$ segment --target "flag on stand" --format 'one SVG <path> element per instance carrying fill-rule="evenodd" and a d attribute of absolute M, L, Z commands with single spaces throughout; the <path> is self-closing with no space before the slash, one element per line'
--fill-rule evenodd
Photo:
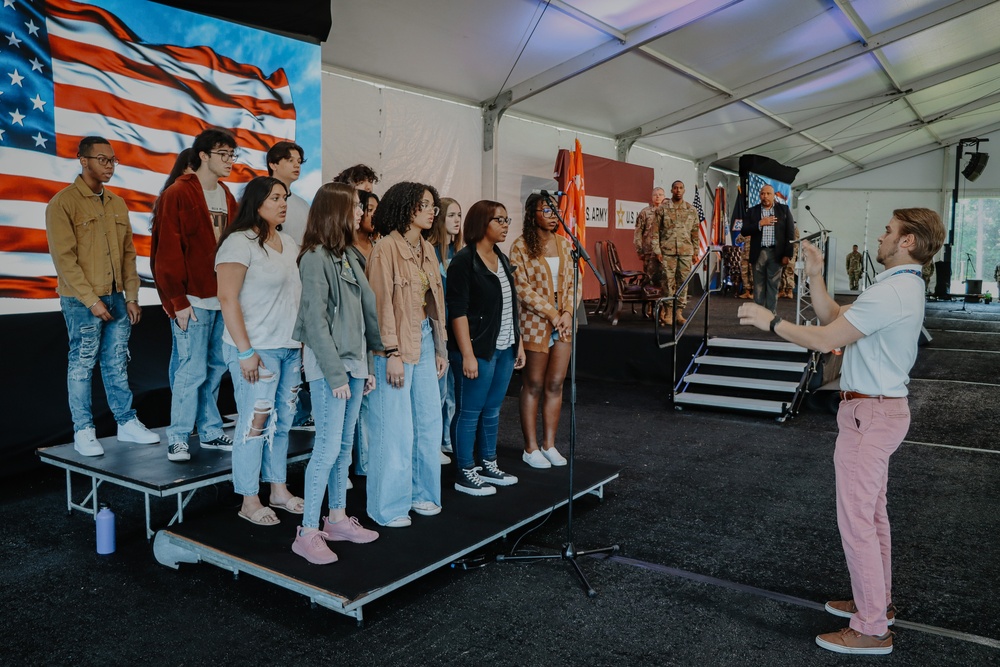
<path fill-rule="evenodd" d="M 191 146 L 194 136 L 211 125 L 233 129 L 243 157 L 233 170 L 232 182 L 246 182 L 265 169 L 266 148 L 279 139 L 294 137 L 296 115 L 286 74 L 280 69 L 268 76 L 255 66 L 234 61 L 205 46 L 185 47 L 145 43 L 117 16 L 102 8 L 69 0 L 5 0 L 0 16 L 4 26 L 0 42 L 0 189 L 0 298 L 55 298 L 56 279 L 45 236 L 45 207 L 49 200 L 81 172 L 76 150 L 82 137 L 96 134 L 110 140 L 121 163 L 109 186 L 129 204 L 140 275 L 149 279 L 149 212 L 179 151 Z M 139 12 L 147 3 L 137 3 Z"/>
<path fill-rule="evenodd" d="M 707 251 L 709 244 L 709 239 L 710 233 L 704 213 L 699 191 L 697 184 L 695 190 L 693 205 L 697 212 L 699 228 L 699 246 L 697 255 L 697 259 L 701 259 Z"/>
<path fill-rule="evenodd" d="M 745 202 L 742 190 L 738 185 L 737 199 L 733 209 L 732 216 L 731 242 L 735 245 L 737 237 L 742 234 L 743 222 L 746 212 Z"/>
<path fill-rule="evenodd" d="M 575 142 L 575 149 L 571 152 L 561 150 L 556 163 L 555 177 L 563 194 L 559 202 L 560 213 L 567 225 L 580 241 L 581 246 L 586 247 L 586 198 L 582 148 L 578 138 Z M 560 228 L 558 232 L 565 236 L 564 231 Z M 584 264 L 581 259 L 581 269 Z"/>
<path fill-rule="evenodd" d="M 726 191 L 721 185 L 716 188 L 714 200 L 713 212 L 711 245 L 728 245 L 728 226 L 726 199 Z"/>

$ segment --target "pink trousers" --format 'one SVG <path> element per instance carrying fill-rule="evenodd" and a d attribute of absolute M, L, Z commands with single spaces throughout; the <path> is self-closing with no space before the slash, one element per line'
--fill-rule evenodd
<path fill-rule="evenodd" d="M 892 602 L 891 577 L 891 542 L 886 499 L 889 459 L 902 442 L 909 428 L 910 414 L 906 398 L 893 399 L 861 398 L 841 402 L 838 413 L 839 432 L 834 455 L 836 482 L 838 525 L 850 575 L 854 600 L 858 610 L 850 622 L 851 628 L 865 635 L 883 635 L 887 630 L 886 607 Z"/>

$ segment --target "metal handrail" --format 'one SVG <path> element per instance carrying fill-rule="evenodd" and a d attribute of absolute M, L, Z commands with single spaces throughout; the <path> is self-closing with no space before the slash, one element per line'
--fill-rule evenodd
<path fill-rule="evenodd" d="M 673 347 L 673 369 L 675 376 L 673 382 L 675 393 L 679 381 L 677 377 L 677 343 L 694 320 L 701 307 L 705 305 L 704 316 L 704 326 L 699 351 L 707 347 L 711 292 L 720 290 L 725 277 L 721 246 L 710 246 L 708 250 L 695 264 L 685 279 L 674 294 L 663 296 L 655 302 L 653 315 L 655 340 L 660 349 Z M 685 290 L 698 272 L 703 274 L 703 293 L 694 305 L 690 315 L 678 330 L 676 321 L 677 307 L 677 294 Z M 672 310 L 671 327 L 672 339 L 666 342 L 661 342 L 660 327 L 660 313 L 665 304 L 669 304 Z M 712 289 L 712 279 L 718 273 L 720 288 Z M 717 268 L 713 272 L 711 259 L 714 255 L 718 259 Z"/>

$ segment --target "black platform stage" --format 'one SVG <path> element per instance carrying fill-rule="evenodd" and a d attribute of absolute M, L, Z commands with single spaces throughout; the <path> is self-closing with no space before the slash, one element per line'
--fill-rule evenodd
<path fill-rule="evenodd" d="M 98 488 L 105 482 L 140 492 L 144 495 L 147 538 L 153 537 L 150 516 L 150 497 L 176 497 L 177 509 L 168 525 L 184 521 L 183 511 L 197 489 L 231 480 L 232 467 L 230 452 L 202 449 L 196 436 L 189 437 L 191 460 L 186 462 L 169 462 L 167 456 L 165 428 L 155 428 L 161 439 L 161 444 L 149 445 L 120 442 L 113 436 L 99 439 L 106 454 L 98 457 L 85 457 L 76 452 L 72 443 L 38 449 L 37 454 L 42 462 L 64 469 L 66 473 L 66 500 L 68 513 L 74 509 L 96 515 L 98 508 Z M 292 431 L 289 438 L 288 462 L 295 462 L 307 459 L 312 453 L 313 433 Z M 90 492 L 80 503 L 73 500 L 73 473 L 90 478 Z"/>
<path fill-rule="evenodd" d="M 454 491 L 454 466 L 443 469 L 443 513 L 429 518 L 410 513 L 414 524 L 407 528 L 380 528 L 365 515 L 365 478 L 355 478 L 355 488 L 348 492 L 348 514 L 359 518 L 365 526 L 379 530 L 380 538 L 371 544 L 330 543 L 340 560 L 325 566 L 311 565 L 290 550 L 301 517 L 278 511 L 281 525 L 270 527 L 257 526 L 238 518 L 235 509 L 221 510 L 205 516 L 191 517 L 181 525 L 157 532 L 153 550 L 159 563 L 176 568 L 180 563 L 204 561 L 235 573 L 246 573 L 307 596 L 314 603 L 353 617 L 361 623 L 363 605 L 489 544 L 565 505 L 568 497 L 568 467 L 537 470 L 524 465 L 512 452 L 500 452 L 500 466 L 519 477 L 519 484 L 500 488 L 495 496 L 473 497 Z M 604 485 L 618 477 L 618 467 L 579 460 L 575 467 L 574 498 L 593 493 L 602 499 Z"/>

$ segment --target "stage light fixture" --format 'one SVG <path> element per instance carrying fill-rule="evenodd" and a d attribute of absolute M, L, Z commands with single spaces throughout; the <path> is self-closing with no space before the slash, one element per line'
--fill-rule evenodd
<path fill-rule="evenodd" d="M 968 181 L 972 182 L 976 181 L 983 172 L 988 162 L 989 154 L 976 151 L 968 155 L 971 155 L 969 162 L 963 170 L 962 174 Z"/>

